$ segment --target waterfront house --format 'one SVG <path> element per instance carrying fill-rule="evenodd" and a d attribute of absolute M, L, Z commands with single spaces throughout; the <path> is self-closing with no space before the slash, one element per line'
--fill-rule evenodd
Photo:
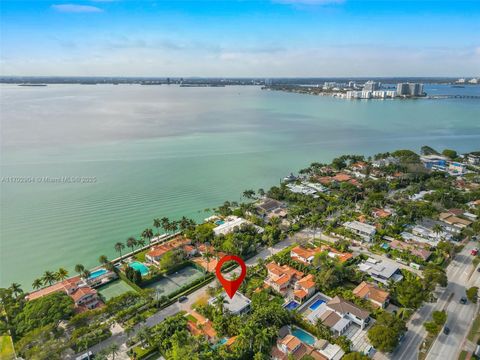
<path fill-rule="evenodd" d="M 374 281 L 388 285 L 389 281 L 397 282 L 402 280 L 403 276 L 398 266 L 395 262 L 384 259 L 385 260 L 379 260 L 368 258 L 368 259 L 359 264 L 359 270 L 371 276 Z"/>
<path fill-rule="evenodd" d="M 191 256 L 195 255 L 196 251 L 194 247 L 190 246 L 191 240 L 187 238 L 181 236 L 177 236 L 177 237 L 173 239 L 162 244 L 153 246 L 145 255 L 145 258 L 152 263 L 159 264 L 160 259 L 168 252 L 173 250 L 182 249 L 184 250 L 187 256 Z"/>
<path fill-rule="evenodd" d="M 268 220 L 273 217 L 284 218 L 287 216 L 287 212 L 286 205 L 279 201 L 272 199 L 268 198 L 264 198 L 256 205 L 256 209 L 258 214 L 264 218 L 262 219 Z"/>
<path fill-rule="evenodd" d="M 27 300 L 31 301 L 56 292 L 64 292 L 71 297 L 74 302 L 77 312 L 81 312 L 87 309 L 93 309 L 103 304 L 98 295 L 97 291 L 90 287 L 80 276 L 75 276 L 77 277 L 70 278 L 31 293 L 26 296 Z"/>
<path fill-rule="evenodd" d="M 368 300 L 376 307 L 381 308 L 385 308 L 388 306 L 390 298 L 390 292 L 383 290 L 372 284 L 368 283 L 364 281 L 356 287 L 353 291 L 353 295 L 359 298 L 363 299 Z"/>
<path fill-rule="evenodd" d="M 258 226 L 251 223 L 251 222 L 239 217 L 231 215 L 227 217 L 224 222 L 213 229 L 215 236 L 222 235 L 226 235 L 232 232 L 236 229 L 240 228 L 245 225 L 250 225 L 254 227 L 259 234 L 263 233 L 264 229 Z"/>
<path fill-rule="evenodd" d="M 348 221 L 343 224 L 343 226 L 347 229 L 360 236 L 364 241 L 371 242 L 373 238 L 376 233 L 376 229 L 375 226 L 364 223 L 357 221 Z"/>

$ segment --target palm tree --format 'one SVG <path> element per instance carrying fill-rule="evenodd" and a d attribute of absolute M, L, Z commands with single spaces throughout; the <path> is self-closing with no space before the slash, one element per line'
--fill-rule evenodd
<path fill-rule="evenodd" d="M 254 199 L 255 195 L 255 191 L 250 189 L 249 190 L 245 190 L 242 195 L 243 195 L 244 198 L 250 199 Z"/>
<path fill-rule="evenodd" d="M 153 221 L 153 228 L 154 226 L 157 230 L 157 234 L 155 235 L 159 236 L 160 235 L 159 230 L 161 226 L 162 228 L 162 223 L 161 219 L 157 218 L 156 217 Z"/>
<path fill-rule="evenodd" d="M 56 281 L 56 277 L 55 274 L 50 271 L 45 271 L 42 279 L 43 279 L 44 284 L 47 284 L 52 285 L 52 283 Z"/>
<path fill-rule="evenodd" d="M 152 229 L 148 228 L 144 230 L 141 235 L 144 239 L 148 239 L 149 243 L 150 243 L 152 238 L 153 238 L 153 233 Z"/>
<path fill-rule="evenodd" d="M 208 273 L 209 269 L 209 262 L 213 255 L 213 254 L 210 253 L 208 249 L 208 246 L 206 246 L 206 250 L 204 254 L 203 255 L 207 262 L 207 268 L 206 270 Z"/>
<path fill-rule="evenodd" d="M 122 251 L 125 247 L 125 245 L 121 242 L 117 242 L 114 246 L 115 250 L 120 253 L 120 259 L 122 256 Z"/>
<path fill-rule="evenodd" d="M 228 303 L 223 295 L 219 295 L 215 298 L 214 303 L 215 307 L 216 306 L 219 313 L 219 314 L 223 314 L 224 310 L 224 304 Z"/>
<path fill-rule="evenodd" d="M 134 250 L 134 248 L 137 244 L 137 240 L 135 239 L 136 238 L 132 236 L 128 238 L 126 242 L 126 246 L 132 249 L 132 254 Z"/>
<path fill-rule="evenodd" d="M 119 350 L 120 350 L 119 345 L 115 343 L 112 343 L 109 347 L 109 351 L 112 356 L 112 360 L 116 359 L 115 358 L 115 355 L 117 355 Z"/>
<path fill-rule="evenodd" d="M 142 237 L 141 239 L 137 240 L 137 245 L 142 248 L 143 247 L 146 245 L 145 241 Z"/>
<path fill-rule="evenodd" d="M 267 328 L 263 327 L 260 331 L 256 333 L 255 338 L 255 346 L 258 347 L 258 352 L 260 352 L 261 353 L 264 348 L 268 348 L 270 345 L 272 337 L 273 339 L 274 334 L 272 334 L 272 330 L 271 328 Z"/>
<path fill-rule="evenodd" d="M 179 225 L 178 221 L 173 221 L 170 223 L 169 230 L 174 233 L 178 230 Z"/>
<path fill-rule="evenodd" d="M 12 283 L 10 287 L 10 289 L 13 293 L 16 299 L 19 294 L 23 293 L 23 290 L 21 289 L 21 285 L 17 283 Z"/>
<path fill-rule="evenodd" d="M 74 271 L 80 274 L 84 271 L 85 267 L 81 264 L 77 264 L 74 269 L 76 270 Z"/>
<path fill-rule="evenodd" d="M 442 233 L 443 232 L 443 228 L 440 224 L 436 224 L 432 227 L 432 231 L 437 235 L 438 238 L 438 234 Z"/>
<path fill-rule="evenodd" d="M 68 278 L 68 272 L 67 270 L 63 268 L 59 268 L 55 275 L 58 281 L 62 281 Z"/>
<path fill-rule="evenodd" d="M 163 217 L 160 221 L 161 221 L 161 226 L 165 232 L 168 232 L 168 230 L 170 227 L 170 221 L 167 217 Z"/>
<path fill-rule="evenodd" d="M 32 286 L 34 289 L 38 289 L 42 287 L 43 283 L 41 279 L 35 279 L 32 284 Z"/>
<path fill-rule="evenodd" d="M 101 255 L 98 260 L 99 263 L 103 265 L 106 265 L 109 261 L 107 257 L 108 256 L 102 255 Z"/>
<path fill-rule="evenodd" d="M 86 280 L 88 281 L 90 277 L 91 273 L 88 269 L 85 269 L 82 273 L 82 277 Z"/>

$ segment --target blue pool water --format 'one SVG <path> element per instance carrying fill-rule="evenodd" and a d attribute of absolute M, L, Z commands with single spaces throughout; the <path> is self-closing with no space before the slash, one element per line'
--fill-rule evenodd
<path fill-rule="evenodd" d="M 383 249 L 388 250 L 390 247 L 391 246 L 387 243 L 383 243 L 381 246 Z"/>
<path fill-rule="evenodd" d="M 140 262 L 134 261 L 129 264 L 130 267 L 136 270 L 140 271 L 141 275 L 143 276 L 148 275 L 149 271 L 147 266 Z"/>
<path fill-rule="evenodd" d="M 316 310 L 321 304 L 325 303 L 325 301 L 321 299 L 316 300 L 313 304 L 312 303 L 309 307 L 310 310 Z"/>
<path fill-rule="evenodd" d="M 103 267 L 92 272 L 91 273 L 88 279 L 94 279 L 98 277 L 107 273 L 108 271 L 105 269 Z"/>
<path fill-rule="evenodd" d="M 219 220 L 215 221 L 216 226 L 217 225 L 221 225 L 224 224 L 224 221 L 222 220 Z"/>
<path fill-rule="evenodd" d="M 303 342 L 309 345 L 313 346 L 315 343 L 315 338 L 310 334 L 299 328 L 294 327 L 292 331 L 292 335 L 293 335 L 299 339 Z"/>
<path fill-rule="evenodd" d="M 284 306 L 287 310 L 291 310 L 289 311 L 296 309 L 300 304 L 298 303 L 293 300 L 291 301 L 285 305 Z"/>
<path fill-rule="evenodd" d="M 211 346 L 214 350 L 215 349 L 220 346 L 226 343 L 228 339 L 226 338 L 221 338 L 217 343 Z"/>

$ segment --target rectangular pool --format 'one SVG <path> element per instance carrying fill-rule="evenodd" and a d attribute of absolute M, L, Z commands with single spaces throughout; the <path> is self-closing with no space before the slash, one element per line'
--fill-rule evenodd
<path fill-rule="evenodd" d="M 292 331 L 292 335 L 296 337 L 302 341 L 303 342 L 309 345 L 314 346 L 316 340 L 313 336 L 302 329 L 295 327 L 294 327 Z"/>
<path fill-rule="evenodd" d="M 100 268 L 90 273 L 90 275 L 88 279 L 94 279 L 99 277 L 107 273 L 109 271 L 103 268 Z"/>
<path fill-rule="evenodd" d="M 130 267 L 140 272 L 142 276 L 144 276 L 148 275 L 149 271 L 148 267 L 144 264 L 140 262 L 136 261 L 129 263 L 129 265 Z"/>
<path fill-rule="evenodd" d="M 286 309 L 291 311 L 296 309 L 300 304 L 293 300 L 292 300 L 283 306 L 285 307 L 283 308 L 287 308 Z"/>
<path fill-rule="evenodd" d="M 321 304 L 325 303 L 325 301 L 321 299 L 319 299 L 314 302 L 314 303 L 309 306 L 309 309 L 312 310 L 312 311 L 317 309 Z"/>

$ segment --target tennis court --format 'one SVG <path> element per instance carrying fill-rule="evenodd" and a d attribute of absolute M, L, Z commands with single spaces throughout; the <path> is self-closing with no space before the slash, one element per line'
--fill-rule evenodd
<path fill-rule="evenodd" d="M 129 291 L 135 291 L 134 289 L 125 282 L 121 280 L 116 280 L 114 281 L 109 283 L 98 288 L 97 289 L 97 290 L 102 297 L 107 301 L 114 297 L 121 295 Z"/>
<path fill-rule="evenodd" d="M 187 266 L 174 273 L 167 275 L 163 278 L 156 282 L 148 285 L 147 288 L 154 288 L 159 296 L 166 296 L 170 294 L 180 288 L 188 284 L 204 275 L 202 271 L 199 270 L 192 266 Z"/>

